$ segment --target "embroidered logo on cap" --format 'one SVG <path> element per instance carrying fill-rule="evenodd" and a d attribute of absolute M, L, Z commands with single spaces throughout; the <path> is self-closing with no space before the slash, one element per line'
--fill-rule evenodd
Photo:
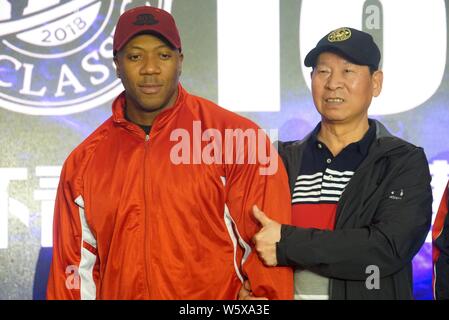
<path fill-rule="evenodd" d="M 138 14 L 136 21 L 132 24 L 141 26 L 144 25 L 155 25 L 159 23 L 159 21 L 155 19 L 155 18 L 153 15 L 149 14 L 140 14 L 139 16 Z"/>
<path fill-rule="evenodd" d="M 328 36 L 328 41 L 331 42 L 339 42 L 344 41 L 350 38 L 351 36 L 351 30 L 347 28 L 340 28 L 331 32 Z"/>

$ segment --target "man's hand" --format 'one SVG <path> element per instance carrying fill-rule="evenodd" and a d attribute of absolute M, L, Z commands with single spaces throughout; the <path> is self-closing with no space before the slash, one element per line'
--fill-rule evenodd
<path fill-rule="evenodd" d="M 262 228 L 253 238 L 253 242 L 255 245 L 256 250 L 259 256 L 266 266 L 277 266 L 276 247 L 276 243 L 280 241 L 281 237 L 281 224 L 269 218 L 255 205 L 253 207 L 253 214 L 257 221 L 261 224 Z"/>
<path fill-rule="evenodd" d="M 238 296 L 238 300 L 269 300 L 265 297 L 255 297 L 252 293 L 249 281 L 247 280 L 245 280 L 239 292 Z"/>

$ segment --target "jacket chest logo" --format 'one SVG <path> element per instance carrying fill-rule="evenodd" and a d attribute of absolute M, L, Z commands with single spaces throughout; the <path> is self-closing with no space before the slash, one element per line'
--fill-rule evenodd
<path fill-rule="evenodd" d="M 396 200 L 402 200 L 404 195 L 404 190 L 402 189 L 398 189 L 400 190 L 395 190 L 391 191 L 389 195 L 389 199 Z"/>

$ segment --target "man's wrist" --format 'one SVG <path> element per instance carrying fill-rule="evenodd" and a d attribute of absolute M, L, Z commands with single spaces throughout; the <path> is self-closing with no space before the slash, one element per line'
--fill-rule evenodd
<path fill-rule="evenodd" d="M 284 233 L 287 226 L 287 225 L 282 224 L 281 227 L 281 236 L 280 241 L 276 243 L 276 253 L 277 265 L 280 266 L 285 266 L 287 265 L 286 256 L 286 250 L 285 241 L 283 241 L 285 238 Z"/>

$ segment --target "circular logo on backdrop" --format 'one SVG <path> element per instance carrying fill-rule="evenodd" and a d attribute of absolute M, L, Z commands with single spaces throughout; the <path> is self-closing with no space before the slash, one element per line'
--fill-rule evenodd
<path fill-rule="evenodd" d="M 0 107 L 17 112 L 34 115 L 65 115 L 80 112 L 97 107 L 116 97 L 123 89 L 120 80 L 116 77 L 112 50 L 113 34 L 119 15 L 127 9 L 142 5 L 150 5 L 157 6 L 170 12 L 172 1 L 163 0 L 153 1 L 112 0 L 108 1 L 94 0 L 0 0 Z"/>

